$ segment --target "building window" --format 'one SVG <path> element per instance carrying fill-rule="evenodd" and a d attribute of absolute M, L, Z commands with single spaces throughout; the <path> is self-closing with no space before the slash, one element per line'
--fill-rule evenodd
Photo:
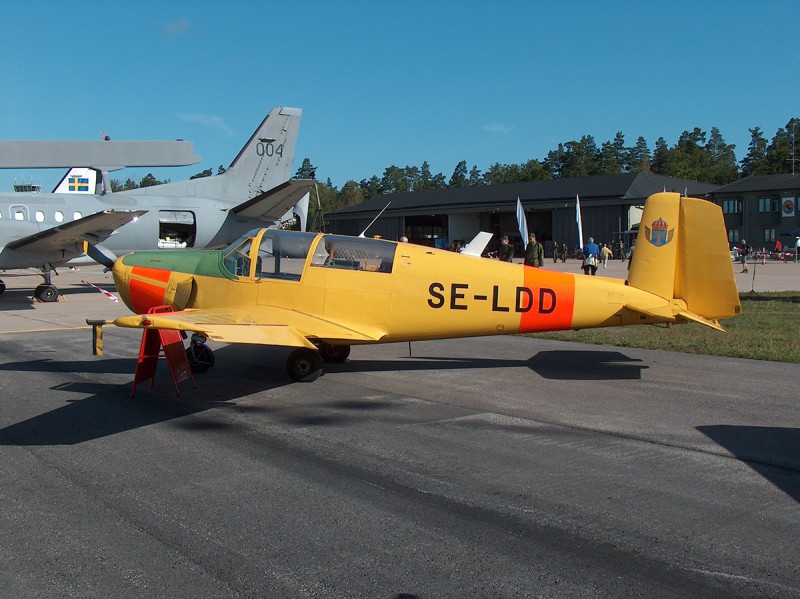
<path fill-rule="evenodd" d="M 731 198 L 722 200 L 722 207 L 723 213 L 737 214 L 742 212 L 742 202 L 741 198 Z"/>
<path fill-rule="evenodd" d="M 765 197 L 758 197 L 758 211 L 761 213 L 765 213 L 778 212 L 780 205 L 780 201 L 779 197 L 775 196 L 769 196 Z"/>
<path fill-rule="evenodd" d="M 740 236 L 739 230 L 737 229 L 728 229 L 727 234 L 728 232 L 728 241 L 731 243 L 735 243 L 739 242 Z"/>
<path fill-rule="evenodd" d="M 775 242 L 776 236 L 775 229 L 773 228 L 765 228 L 764 231 L 764 239 L 763 237 L 764 242 Z"/>

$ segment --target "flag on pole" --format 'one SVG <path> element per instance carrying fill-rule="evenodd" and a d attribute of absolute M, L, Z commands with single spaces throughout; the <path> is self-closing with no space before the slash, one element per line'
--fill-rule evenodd
<path fill-rule="evenodd" d="M 583 247 L 582 219 L 581 217 L 580 202 L 579 196 L 580 195 L 576 194 L 576 222 L 577 224 L 579 245 L 582 249 Z"/>
<path fill-rule="evenodd" d="M 520 200 L 518 196 L 517 202 L 516 213 L 518 222 L 518 226 L 520 234 L 522 238 L 523 248 L 527 248 L 528 238 L 528 233 L 527 222 L 525 212 Z"/>

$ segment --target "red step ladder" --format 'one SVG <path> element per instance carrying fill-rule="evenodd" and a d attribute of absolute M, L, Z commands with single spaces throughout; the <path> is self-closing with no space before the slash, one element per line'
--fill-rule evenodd
<path fill-rule="evenodd" d="M 136 387 L 140 382 L 151 379 L 151 390 L 154 386 L 157 363 L 163 351 L 172 379 L 176 394 L 180 395 L 179 383 L 186 380 L 190 380 L 193 388 L 197 388 L 188 360 L 180 331 L 163 329 L 145 329 L 143 333 L 131 397 L 135 397 Z M 155 314 L 173 312 L 172 306 L 158 306 L 150 309 L 146 314 Z"/>

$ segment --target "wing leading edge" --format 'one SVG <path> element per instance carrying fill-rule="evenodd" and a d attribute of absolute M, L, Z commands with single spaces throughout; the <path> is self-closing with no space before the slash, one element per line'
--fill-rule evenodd
<path fill-rule="evenodd" d="M 118 228 L 146 213 L 148 211 L 128 211 L 109 210 L 100 212 L 32 234 L 9 243 L 6 247 L 13 250 L 23 250 L 37 252 L 54 252 L 76 244 L 81 244 L 85 241 L 91 244 L 97 244 L 105 240 Z"/>
<path fill-rule="evenodd" d="M 378 341 L 386 335 L 385 331 L 364 325 L 331 320 L 295 311 L 269 306 L 213 309 L 186 310 L 179 312 L 128 316 L 115 319 L 114 324 L 121 327 L 167 329 L 204 333 L 210 339 L 223 343 L 244 343 L 296 347 L 316 348 L 309 338 L 327 342 L 352 343 Z"/>

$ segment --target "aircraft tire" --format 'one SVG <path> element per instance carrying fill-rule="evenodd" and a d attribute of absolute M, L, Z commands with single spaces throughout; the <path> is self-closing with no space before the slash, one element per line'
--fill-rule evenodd
<path fill-rule="evenodd" d="M 349 345 L 333 345 L 325 343 L 319 343 L 319 352 L 323 361 L 327 363 L 343 363 L 346 361 L 350 354 L 351 349 Z"/>
<path fill-rule="evenodd" d="M 6 287 L 5 283 L 1 280 L 0 281 L 0 295 L 1 295 L 5 292 L 6 288 Z"/>
<path fill-rule="evenodd" d="M 300 348 L 293 351 L 289 356 L 287 360 L 287 371 L 291 379 L 297 382 L 313 382 L 322 374 L 322 358 L 318 352 L 307 348 Z"/>
<path fill-rule="evenodd" d="M 39 284 L 34 291 L 34 297 L 41 302 L 53 302 L 57 301 L 59 296 L 58 289 L 55 285 L 49 284 Z"/>
<path fill-rule="evenodd" d="M 186 350 L 187 357 L 189 362 L 190 368 L 193 373 L 204 373 L 215 364 L 215 359 L 212 349 L 203 343 L 190 343 L 190 345 Z"/>

